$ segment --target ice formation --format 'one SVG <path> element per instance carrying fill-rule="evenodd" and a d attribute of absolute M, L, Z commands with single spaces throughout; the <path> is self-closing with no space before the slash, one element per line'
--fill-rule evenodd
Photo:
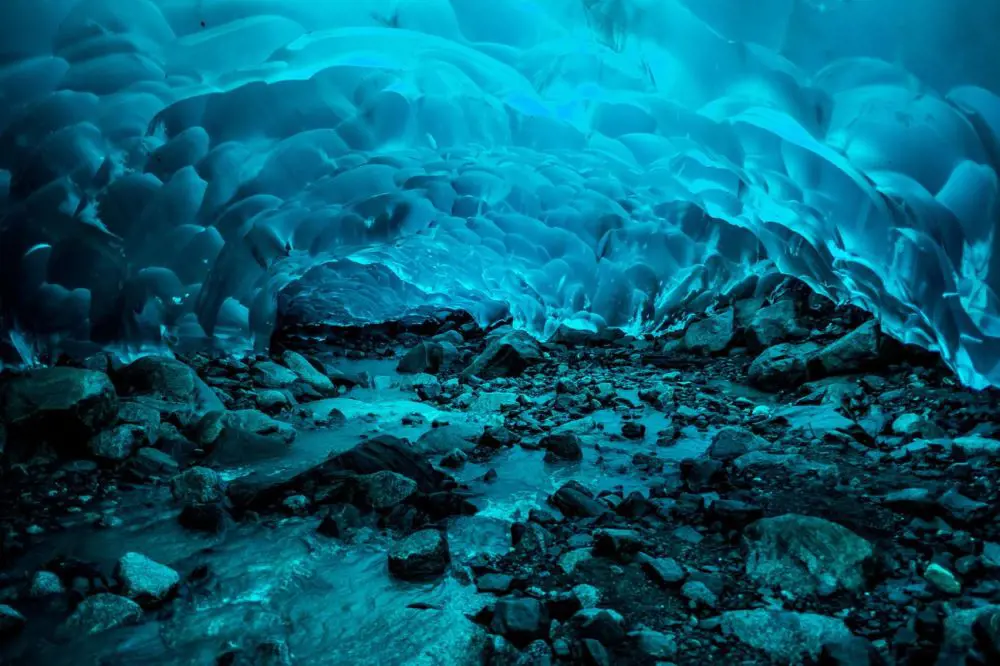
<path fill-rule="evenodd" d="M 994 55 L 1000 3 L 971 0 L 6 0 L 0 8 L 0 169 L 2 322 L 7 331 L 37 340 L 82 339 L 105 343 L 191 336 L 267 340 L 280 307 L 308 320 L 342 323 L 377 321 L 445 307 L 462 307 L 485 320 L 509 314 L 516 324 L 544 337 L 561 322 L 654 331 L 677 307 L 708 298 L 775 268 L 841 300 L 852 300 L 875 312 L 894 336 L 939 351 L 970 386 L 1000 385 L 1000 252 L 997 242 L 1000 153 L 1000 61 Z"/>

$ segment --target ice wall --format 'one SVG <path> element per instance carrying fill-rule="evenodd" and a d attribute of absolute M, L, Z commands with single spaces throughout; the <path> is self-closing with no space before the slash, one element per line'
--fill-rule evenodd
<path fill-rule="evenodd" d="M 342 323 L 375 321 L 440 307 L 465 307 L 485 320 L 508 311 L 519 325 L 543 336 L 565 319 L 653 331 L 676 307 L 711 296 L 774 266 L 832 295 L 875 310 L 892 334 L 940 352 L 972 386 L 1000 383 L 1000 355 L 997 174 L 1000 163 L 1000 67 L 994 48 L 1000 3 L 962 0 L 6 0 L 0 7 L 0 206 L 0 295 L 4 327 L 49 340 L 140 341 L 205 336 L 266 340 L 279 306 L 308 319 Z"/>

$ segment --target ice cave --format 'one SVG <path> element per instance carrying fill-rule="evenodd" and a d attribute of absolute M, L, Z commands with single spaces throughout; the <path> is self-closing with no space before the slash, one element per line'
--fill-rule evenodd
<path fill-rule="evenodd" d="M 819 666 L 988 666 L 1000 658 L 1000 0 L 3 0 L 0 4 L 0 663 L 15 666 L 294 666 L 670 666 L 804 664 Z"/>

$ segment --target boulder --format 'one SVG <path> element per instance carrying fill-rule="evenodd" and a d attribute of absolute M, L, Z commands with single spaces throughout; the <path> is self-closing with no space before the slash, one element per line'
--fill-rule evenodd
<path fill-rule="evenodd" d="M 392 471 L 383 470 L 370 474 L 361 476 L 358 480 L 372 508 L 379 510 L 389 509 L 403 502 L 417 492 L 417 484 L 414 480 Z"/>
<path fill-rule="evenodd" d="M 174 498 L 184 504 L 195 503 L 208 503 L 220 501 L 224 498 L 223 482 L 219 473 L 214 470 L 203 467 L 192 467 L 171 479 L 171 491 Z"/>
<path fill-rule="evenodd" d="M 7 379 L 0 384 L 0 419 L 8 430 L 8 454 L 31 456 L 32 448 L 40 439 L 46 441 L 60 452 L 70 455 L 78 455 L 85 441 L 115 421 L 119 406 L 114 386 L 108 376 L 100 372 L 66 367 L 51 367 L 37 370 Z"/>
<path fill-rule="evenodd" d="M 142 478 L 164 477 L 168 478 L 174 476 L 179 471 L 180 465 L 171 455 L 159 449 L 151 447 L 141 447 L 130 462 L 130 470 Z"/>
<path fill-rule="evenodd" d="M 144 612 L 139 604 L 123 596 L 107 593 L 99 593 L 84 599 L 60 628 L 59 635 L 64 638 L 70 638 L 101 633 L 125 625 L 139 623 Z"/>
<path fill-rule="evenodd" d="M 830 344 L 815 354 L 813 363 L 827 375 L 849 374 L 860 372 L 869 368 L 880 359 L 883 342 L 882 335 L 875 320 L 870 320 L 840 339 Z"/>
<path fill-rule="evenodd" d="M 175 359 L 162 356 L 144 356 L 117 371 L 115 378 L 115 382 L 124 394 L 134 394 L 155 396 L 167 401 L 180 402 L 188 402 L 193 400 L 198 392 L 199 381 L 195 372 L 190 367 Z"/>
<path fill-rule="evenodd" d="M 567 517 L 585 518 L 598 516 L 610 512 L 610 508 L 602 502 L 593 498 L 592 493 L 578 482 L 570 481 L 561 486 L 548 500 Z"/>
<path fill-rule="evenodd" d="M 300 380 L 324 395 L 336 395 L 337 389 L 332 380 L 326 375 L 313 366 L 303 355 L 287 349 L 282 355 L 282 361 Z"/>
<path fill-rule="evenodd" d="M 734 336 L 734 311 L 729 308 L 724 311 L 701 320 L 690 325 L 684 335 L 683 342 L 686 349 L 693 352 L 711 354 L 722 352 L 730 345 Z"/>
<path fill-rule="evenodd" d="M 497 601 L 490 627 L 493 632 L 503 636 L 517 646 L 523 647 L 536 640 L 547 637 L 550 623 L 549 615 L 545 606 L 537 599 L 530 597 L 522 597 L 518 598 L 506 597 Z"/>
<path fill-rule="evenodd" d="M 573 461 L 580 460 L 583 458 L 581 440 L 579 436 L 573 433 L 557 433 L 544 436 L 540 441 L 540 447 L 546 451 L 546 460 L 568 460 Z"/>
<path fill-rule="evenodd" d="M 103 431 L 91 437 L 88 443 L 88 448 L 93 456 L 106 461 L 119 462 L 128 458 L 134 451 L 148 442 L 148 433 L 142 426 L 131 424 L 122 424 Z"/>
<path fill-rule="evenodd" d="M 750 366 L 748 373 L 748 380 L 751 385 L 762 390 L 773 391 L 795 388 L 808 380 L 810 359 L 820 347 L 814 343 L 808 342 L 803 344 L 783 343 L 769 348 L 759 355 Z"/>
<path fill-rule="evenodd" d="M 132 552 L 125 555 L 119 559 L 114 575 L 121 587 L 121 595 L 147 608 L 157 606 L 170 598 L 177 590 L 180 584 L 180 575 L 171 568 L 156 562 L 141 554 Z"/>
<path fill-rule="evenodd" d="M 413 446 L 416 450 L 426 455 L 444 455 L 456 449 L 465 452 L 473 451 L 484 432 L 484 428 L 480 425 L 464 423 L 456 423 L 432 428 L 419 437 Z"/>
<path fill-rule="evenodd" d="M 738 427 L 726 427 L 721 429 L 713 436 L 712 441 L 707 451 L 708 456 L 714 460 L 727 461 L 733 460 L 752 451 L 765 450 L 771 446 L 769 442 L 746 429 Z"/>
<path fill-rule="evenodd" d="M 513 331 L 489 343 L 485 350 L 476 357 L 463 373 L 464 377 L 475 376 L 485 379 L 520 376 L 526 368 L 538 363 L 542 360 L 541 348 L 536 340 L 525 331 Z"/>
<path fill-rule="evenodd" d="M 424 340 L 409 350 L 398 363 L 397 371 L 404 374 L 416 374 L 421 373 L 436 374 L 442 370 L 447 368 L 456 360 L 458 353 L 453 344 L 447 341 L 430 341 Z"/>
<path fill-rule="evenodd" d="M 787 339 L 801 330 L 796 321 L 796 309 L 794 301 L 785 299 L 770 306 L 759 309 L 753 316 L 747 330 L 747 341 L 750 348 L 758 350 L 764 349 L 772 346 Z"/>
<path fill-rule="evenodd" d="M 784 592 L 798 597 L 816 594 L 827 595 L 842 590 L 854 592 L 863 588 L 866 581 L 866 567 L 873 558 L 874 550 L 870 543 L 841 525 L 816 517 L 792 514 L 760 519 L 746 528 L 744 535 L 748 551 L 745 571 L 751 579 L 761 584 L 780 587 Z"/>
<path fill-rule="evenodd" d="M 224 412 L 210 412 L 204 416 L 199 424 L 199 444 L 211 449 L 211 459 L 218 464 L 244 463 L 259 460 L 279 457 L 285 454 L 296 437 L 296 431 L 291 425 L 276 420 L 257 410 L 246 409 Z"/>
<path fill-rule="evenodd" d="M 434 529 L 426 529 L 417 532 L 393 544 L 388 557 L 389 573 L 399 579 L 412 581 L 430 579 L 440 576 L 446 571 L 450 561 L 449 545 L 444 533 Z"/>
<path fill-rule="evenodd" d="M 262 361 L 254 365 L 251 374 L 255 384 L 261 387 L 275 389 L 286 388 L 296 383 L 299 378 L 297 374 L 291 370 L 273 361 Z"/>
<path fill-rule="evenodd" d="M 800 663 L 807 658 L 817 659 L 826 645 L 850 640 L 853 636 L 842 620 L 813 613 L 800 613 L 770 609 L 725 611 L 720 617 L 722 632 L 734 636 L 743 643 L 765 653 L 779 663 Z"/>

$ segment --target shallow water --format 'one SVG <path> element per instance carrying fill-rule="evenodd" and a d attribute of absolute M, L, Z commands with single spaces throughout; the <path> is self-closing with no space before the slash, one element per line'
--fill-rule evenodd
<path fill-rule="evenodd" d="M 388 537 L 374 532 L 352 546 L 316 534 L 317 517 L 286 519 L 275 527 L 240 523 L 221 536 L 205 536 L 183 530 L 176 522 L 178 510 L 165 488 L 135 490 L 116 512 L 125 525 L 101 531 L 84 524 L 52 537 L 23 563 L 30 569 L 58 552 L 99 563 L 109 572 L 121 554 L 138 551 L 185 574 L 207 564 L 213 575 L 206 586 L 173 602 L 165 612 L 148 614 L 145 622 L 64 646 L 47 641 L 60 614 L 53 614 L 51 623 L 30 614 L 29 629 L 8 654 L 9 664 L 68 666 L 87 664 L 211 664 L 228 647 L 252 647 L 269 638 L 285 639 L 298 663 L 391 666 L 477 663 L 483 632 L 467 619 L 486 599 L 451 575 L 429 584 L 402 583 L 387 576 Z M 543 452 L 517 447 L 503 451 L 486 464 L 468 464 L 456 473 L 477 495 L 478 515 L 455 518 L 447 527 L 455 566 L 479 553 L 504 553 L 509 547 L 510 521 L 527 517 L 529 509 L 546 506 L 545 499 L 561 484 L 573 478 L 598 491 L 617 488 L 627 493 L 649 485 L 629 463 L 633 454 L 642 450 L 672 461 L 698 454 L 707 446 L 707 434 L 686 430 L 678 444 L 668 448 L 654 446 L 655 433 L 666 424 L 661 415 L 649 409 L 643 418 L 648 434 L 643 442 L 609 442 L 600 428 L 584 435 L 584 460 L 572 463 L 545 464 Z M 337 407 L 349 417 L 345 426 L 301 433 L 287 459 L 227 470 L 230 478 L 261 469 L 287 475 L 357 443 L 364 434 L 387 433 L 415 440 L 429 425 L 434 410 L 397 387 L 353 392 L 349 397 L 311 404 L 313 411 Z M 620 417 L 612 411 L 600 411 L 590 421 L 606 432 L 620 431 Z M 401 416 L 417 411 L 429 417 L 423 426 L 401 426 Z M 420 601 L 442 610 L 413 610 L 406 606 Z M 492 467 L 499 477 L 489 484 L 480 479 Z M 448 415 L 453 422 L 464 416 Z"/>

